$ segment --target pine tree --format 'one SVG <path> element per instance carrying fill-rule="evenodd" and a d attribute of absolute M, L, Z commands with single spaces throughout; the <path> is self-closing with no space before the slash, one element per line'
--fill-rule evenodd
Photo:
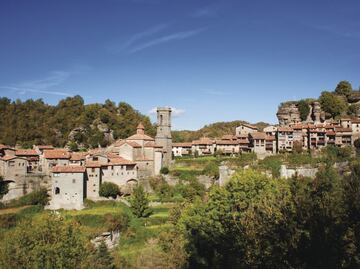
<path fill-rule="evenodd" d="M 140 218 L 143 217 L 147 217 L 151 215 L 152 211 L 149 207 L 149 201 L 147 196 L 142 186 L 140 185 L 135 188 L 134 188 L 132 196 L 130 202 L 132 211 L 134 215 Z"/>
<path fill-rule="evenodd" d="M 114 263 L 114 259 L 109 252 L 104 242 L 101 242 L 101 243 L 97 249 L 96 252 L 94 259 L 96 265 L 94 268 L 96 267 L 98 269 L 114 269 L 115 267 Z"/>

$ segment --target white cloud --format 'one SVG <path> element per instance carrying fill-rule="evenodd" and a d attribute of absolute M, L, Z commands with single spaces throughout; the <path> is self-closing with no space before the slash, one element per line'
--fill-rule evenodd
<path fill-rule="evenodd" d="M 54 90 L 50 89 L 60 85 L 68 79 L 71 74 L 65 71 L 52 71 L 50 75 L 42 79 L 35 80 L 22 82 L 6 86 L 0 86 L 0 88 L 10 90 L 18 93 L 19 94 L 23 95 L 29 92 L 32 93 L 38 93 L 50 95 L 67 96 L 71 96 L 75 94 L 63 91 Z"/>
<path fill-rule="evenodd" d="M 197 35 L 206 29 L 204 28 L 198 28 L 200 29 L 196 29 L 187 31 L 173 33 L 168 35 L 157 38 L 144 43 L 136 46 L 129 50 L 130 53 L 135 53 L 151 47 L 165 43 L 172 41 L 179 40 L 183 40 Z"/>
<path fill-rule="evenodd" d="M 172 112 L 172 116 L 174 117 L 178 117 L 185 113 L 185 110 L 184 109 L 180 109 L 173 107 L 171 107 Z M 157 107 L 155 107 L 151 109 L 148 113 L 151 115 L 156 115 L 157 111 Z"/>

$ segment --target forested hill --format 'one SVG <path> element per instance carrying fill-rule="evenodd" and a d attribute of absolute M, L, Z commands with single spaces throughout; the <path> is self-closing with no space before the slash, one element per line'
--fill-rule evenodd
<path fill-rule="evenodd" d="M 241 124 L 244 123 L 250 124 L 246 121 L 236 120 L 238 121 L 224 122 L 217 122 L 212 124 L 206 125 L 202 128 L 196 131 L 183 130 L 179 131 L 173 131 L 172 134 L 173 142 L 190 142 L 197 139 L 202 138 L 200 137 L 220 138 L 224 135 L 231 134 L 235 134 L 235 128 Z M 265 127 L 269 125 L 269 124 L 263 122 L 259 122 L 251 125 L 257 126 L 261 131 Z"/>
<path fill-rule="evenodd" d="M 0 143 L 15 146 L 15 145 L 26 148 L 30 148 L 35 144 L 50 144 L 59 147 L 68 146 L 75 151 L 82 148 L 92 148 L 100 146 L 106 146 L 115 140 L 121 138 L 125 138 L 136 132 L 136 127 L 140 121 L 144 124 L 146 133 L 155 137 L 156 129 L 155 124 L 152 124 L 149 117 L 141 114 L 130 105 L 121 101 L 119 104 L 107 99 L 104 104 L 97 103 L 91 104 L 84 104 L 84 100 L 79 96 L 64 98 L 56 105 L 51 105 L 44 103 L 42 99 L 34 100 L 30 99 L 25 101 L 16 100 L 12 101 L 6 97 L 0 98 Z M 207 125 L 196 131 L 173 131 L 173 141 L 178 142 L 191 141 L 204 136 L 214 138 L 219 138 L 226 134 L 234 134 L 237 126 L 242 123 L 247 123 L 241 120 L 229 122 L 219 122 Z M 254 125 L 261 129 L 268 125 L 266 123 L 261 122 Z"/>
<path fill-rule="evenodd" d="M 147 116 L 143 115 L 126 103 L 122 102 L 117 104 L 107 99 L 104 104 L 95 103 L 85 105 L 81 96 L 74 96 L 61 100 L 58 104 L 54 106 L 44 103 L 41 99 L 35 100 L 30 99 L 23 102 L 19 100 L 13 101 L 7 98 L 0 98 L 0 143 L 7 144 L 13 146 L 18 145 L 24 147 L 30 147 L 34 144 L 50 144 L 60 147 L 67 145 L 74 150 L 76 150 L 81 147 L 87 148 L 100 146 L 105 146 L 110 143 L 115 139 L 128 137 L 136 131 L 136 126 L 140 121 L 144 124 L 146 132 L 151 135 L 155 135 L 155 127 Z"/>

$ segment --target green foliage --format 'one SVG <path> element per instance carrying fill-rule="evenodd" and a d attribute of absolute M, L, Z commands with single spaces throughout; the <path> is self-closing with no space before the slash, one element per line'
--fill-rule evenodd
<path fill-rule="evenodd" d="M 182 130 L 184 131 L 172 131 L 173 142 L 183 142 L 187 141 L 191 142 L 191 141 L 199 139 L 202 137 L 210 137 L 214 138 L 216 137 L 220 138 L 224 135 L 231 134 L 235 133 L 235 128 L 242 124 L 248 122 L 242 121 L 232 121 L 230 122 L 217 122 L 212 124 L 206 125 L 202 128 L 196 131 Z M 253 124 L 261 130 L 262 129 L 269 125 L 269 124 L 262 122 L 257 123 Z"/>
<path fill-rule="evenodd" d="M 101 242 L 101 243 L 97 249 L 96 249 L 95 253 L 91 259 L 91 263 L 89 264 L 90 268 L 103 269 L 115 269 L 114 259 L 111 255 L 107 248 L 107 247 L 104 242 Z"/>
<path fill-rule="evenodd" d="M 280 168 L 283 163 L 281 155 L 276 155 L 272 156 L 269 156 L 259 162 L 259 167 L 265 170 L 269 170 L 272 172 L 272 176 L 275 177 L 279 177 L 280 175 Z"/>
<path fill-rule="evenodd" d="M 335 93 L 339 95 L 342 95 L 348 97 L 352 92 L 352 85 L 347 81 L 340 81 L 337 85 L 335 89 Z"/>
<path fill-rule="evenodd" d="M 331 145 L 329 145 L 323 149 L 323 152 L 325 155 L 326 160 L 332 163 L 334 163 L 337 161 L 344 161 L 348 160 L 351 156 L 352 152 L 352 150 L 350 146 L 342 147 L 338 147 Z"/>
<path fill-rule="evenodd" d="M 207 175 L 214 178 L 219 178 L 219 168 L 218 164 L 213 162 L 209 162 L 204 168 L 202 174 Z"/>
<path fill-rule="evenodd" d="M 0 175 L 0 198 L 1 200 L 3 196 L 8 193 L 8 185 L 6 181 L 5 183 L 3 179 Z"/>
<path fill-rule="evenodd" d="M 339 116 L 347 112 L 348 106 L 344 98 L 333 93 L 324 91 L 325 92 L 322 92 L 320 97 L 319 99 L 322 109 L 329 115 L 334 118 Z"/>
<path fill-rule="evenodd" d="M 161 174 L 166 175 L 169 173 L 169 168 L 167 167 L 162 167 L 160 171 Z"/>
<path fill-rule="evenodd" d="M 99 190 L 99 194 L 100 196 L 108 198 L 111 197 L 115 199 L 120 193 L 119 187 L 115 184 L 111 182 L 106 182 L 102 183 Z"/>
<path fill-rule="evenodd" d="M 188 201 L 194 201 L 197 197 L 202 198 L 204 197 L 205 193 L 205 186 L 202 184 L 196 179 L 193 179 L 189 181 L 190 182 L 176 184 L 174 190 L 175 194 L 179 194 Z"/>
<path fill-rule="evenodd" d="M 224 188 L 216 187 L 212 189 L 206 202 L 198 201 L 185 207 L 179 220 L 174 222 L 181 233 L 185 238 L 185 245 L 189 258 L 190 268 L 358 268 L 360 264 L 360 219 L 358 213 L 360 209 L 359 197 L 360 191 L 360 164 L 355 162 L 352 166 L 351 175 L 342 179 L 331 166 L 321 168 L 315 180 L 295 178 L 289 180 L 277 179 L 271 179 L 260 173 L 249 170 L 236 173 L 231 181 Z"/>
<path fill-rule="evenodd" d="M 75 223 L 68 222 L 59 217 L 52 215 L 45 215 L 40 218 L 25 221 L 20 224 L 13 230 L 7 233 L 4 239 L 1 243 L 0 252 L 0 268 L 80 268 L 84 261 L 86 261 L 90 253 L 86 239 L 82 237 L 78 225 Z"/>
<path fill-rule="evenodd" d="M 149 206 L 149 201 L 146 193 L 141 185 L 139 185 L 133 189 L 133 192 L 130 199 L 131 209 L 134 215 L 139 218 L 144 218 L 149 216 L 152 214 L 152 210 Z"/>
<path fill-rule="evenodd" d="M 298 108 L 300 115 L 301 120 L 304 121 L 306 120 L 310 112 L 310 108 L 308 102 L 305 100 L 300 100 L 298 103 Z"/>
<path fill-rule="evenodd" d="M 37 205 L 44 206 L 48 203 L 49 199 L 49 197 L 46 189 L 44 188 L 39 189 L 41 190 L 35 191 L 34 191 L 19 198 L 20 199 L 13 200 L 6 206 L 11 207 L 16 207 L 28 205 Z"/>
<path fill-rule="evenodd" d="M 354 141 L 354 145 L 357 150 L 360 150 L 360 138 L 359 138 Z"/>
<path fill-rule="evenodd" d="M 29 149 L 34 144 L 51 144 L 55 146 L 62 147 L 69 142 L 69 135 L 72 130 L 81 127 L 82 131 L 75 134 L 73 143 L 86 147 L 91 147 L 106 146 L 109 142 L 104 139 L 103 133 L 98 130 L 97 126 L 102 126 L 113 130 L 115 138 L 125 138 L 131 135 L 136 131 L 136 127 L 139 122 L 143 123 L 148 134 L 155 135 L 155 127 L 151 123 L 149 117 L 143 115 L 127 104 L 122 102 L 118 106 L 109 100 L 105 100 L 105 104 L 91 104 L 85 105 L 83 100 L 79 95 L 61 100 L 55 107 L 44 103 L 42 99 L 34 100 L 30 99 L 24 102 L 17 100 L 13 102 L 7 98 L 0 98 L 0 143 L 8 144 L 12 146 L 19 144 Z M 71 144 L 74 148 L 75 144 Z"/>

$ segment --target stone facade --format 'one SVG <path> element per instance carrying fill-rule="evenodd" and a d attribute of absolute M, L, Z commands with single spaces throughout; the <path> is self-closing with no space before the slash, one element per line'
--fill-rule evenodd
<path fill-rule="evenodd" d="M 163 147 L 163 162 L 164 166 L 169 166 L 171 162 L 172 156 L 172 146 L 171 125 L 171 108 L 165 107 L 161 107 L 157 108 L 157 133 L 155 139 L 156 144 Z"/>

